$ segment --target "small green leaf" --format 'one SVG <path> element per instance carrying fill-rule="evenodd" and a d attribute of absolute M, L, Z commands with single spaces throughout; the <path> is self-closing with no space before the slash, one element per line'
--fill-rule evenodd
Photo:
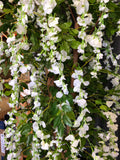
<path fill-rule="evenodd" d="M 108 111 L 110 109 L 105 105 L 101 105 L 100 108 L 101 110 Z"/>
<path fill-rule="evenodd" d="M 32 141 L 33 135 L 31 134 L 30 133 L 27 137 L 27 140 L 26 143 L 28 147 Z"/>
<path fill-rule="evenodd" d="M 102 100 L 98 99 L 100 100 L 95 100 L 95 103 L 98 104 L 102 104 Z"/>
<path fill-rule="evenodd" d="M 6 96 L 10 96 L 12 92 L 12 90 L 8 91 L 4 91 L 6 92 L 4 93 Z"/>
<path fill-rule="evenodd" d="M 61 121 L 61 114 L 58 114 L 60 115 L 56 117 L 54 121 L 53 127 L 55 128 L 60 125 Z"/>
<path fill-rule="evenodd" d="M 24 124 L 26 125 L 23 125 L 21 129 L 22 129 L 21 134 L 23 135 L 27 135 L 31 130 L 31 126 L 28 124 Z"/>
<path fill-rule="evenodd" d="M 71 127 L 72 127 L 72 123 L 70 119 L 67 115 L 64 115 L 63 118 L 63 122 L 67 125 Z"/>
<path fill-rule="evenodd" d="M 75 120 L 75 115 L 73 111 L 69 112 L 66 113 L 66 114 L 71 120 Z"/>
<path fill-rule="evenodd" d="M 64 23 L 59 25 L 62 30 L 67 29 L 69 29 L 71 27 L 72 23 L 70 22 L 66 22 L 68 23 Z"/>
<path fill-rule="evenodd" d="M 50 114 L 53 115 L 57 115 L 58 111 L 57 103 L 55 102 L 54 101 L 51 105 L 50 110 Z"/>
<path fill-rule="evenodd" d="M 72 27 L 69 31 L 69 33 L 73 35 L 73 36 L 78 35 L 79 31 L 76 29 L 72 29 Z"/>
<path fill-rule="evenodd" d="M 65 105 L 63 106 L 62 107 L 63 111 L 68 112 L 72 111 L 72 109 L 70 105 Z"/>
<path fill-rule="evenodd" d="M 71 42 L 70 41 L 70 45 L 73 49 L 77 49 L 80 44 L 80 42 L 76 40 L 75 40 Z"/>
<path fill-rule="evenodd" d="M 60 47 L 60 50 L 64 50 L 69 53 L 70 49 L 70 47 L 67 41 L 63 41 Z"/>
<path fill-rule="evenodd" d="M 8 83 L 6 83 L 4 84 L 5 88 L 10 89 L 12 89 L 12 85 L 11 87 Z"/>
<path fill-rule="evenodd" d="M 63 2 L 65 1 L 63 0 L 56 0 L 56 1 L 58 5 L 62 3 Z"/>
<path fill-rule="evenodd" d="M 61 137 L 63 136 L 64 132 L 64 127 L 62 123 L 61 122 L 58 126 L 58 132 Z"/>
<path fill-rule="evenodd" d="M 71 35 L 68 34 L 64 36 L 64 39 L 69 42 L 74 41 L 75 41 L 75 38 Z"/>

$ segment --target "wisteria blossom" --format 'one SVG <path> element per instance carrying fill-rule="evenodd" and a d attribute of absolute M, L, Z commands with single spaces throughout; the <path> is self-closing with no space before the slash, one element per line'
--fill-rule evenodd
<path fill-rule="evenodd" d="M 7 1 L 0 1 L 0 87 L 0 99 L 7 98 L 9 107 L 8 115 L 9 119 L 4 121 L 6 127 L 5 132 L 5 143 L 7 160 L 16 160 L 25 158 L 29 160 L 38 160 L 42 159 L 57 160 L 75 160 L 84 159 L 105 160 L 109 159 L 113 160 L 117 158 L 119 154 L 119 148 L 117 143 L 118 139 L 116 135 L 118 128 L 117 119 L 119 115 L 119 99 L 120 81 L 119 70 L 120 66 L 119 62 L 120 58 L 120 54 L 116 55 L 113 46 L 113 37 L 120 35 L 120 20 L 118 14 L 120 8 L 120 4 L 114 1 L 104 0 L 89 1 L 87 0 L 73 0 L 69 1 L 63 0 L 9 0 Z"/>

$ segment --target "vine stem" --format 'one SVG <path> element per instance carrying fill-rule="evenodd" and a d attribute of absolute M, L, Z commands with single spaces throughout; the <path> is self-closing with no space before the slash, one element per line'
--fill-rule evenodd
<path fill-rule="evenodd" d="M 70 6 L 68 6 L 69 9 L 71 13 L 71 15 L 73 19 L 74 23 L 77 23 L 74 15 Z"/>
<path fill-rule="evenodd" d="M 98 25 L 100 17 L 102 16 L 102 11 L 98 19 L 95 24 L 95 25 L 91 30 L 89 34 L 92 34 L 94 31 L 96 26 Z"/>

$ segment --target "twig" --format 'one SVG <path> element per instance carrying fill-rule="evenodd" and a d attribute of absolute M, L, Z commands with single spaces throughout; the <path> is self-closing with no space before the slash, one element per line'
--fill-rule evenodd
<path fill-rule="evenodd" d="M 72 11 L 71 7 L 69 5 L 68 7 L 71 13 L 74 23 L 77 23 Z"/>
<path fill-rule="evenodd" d="M 0 82 L 6 83 L 10 81 L 12 79 L 10 78 L 8 79 L 1 79 Z"/>
<path fill-rule="evenodd" d="M 101 13 L 96 23 L 95 24 L 95 25 L 92 29 L 89 34 L 92 34 L 94 31 L 96 26 L 98 25 L 100 17 L 102 16 L 102 13 Z"/>

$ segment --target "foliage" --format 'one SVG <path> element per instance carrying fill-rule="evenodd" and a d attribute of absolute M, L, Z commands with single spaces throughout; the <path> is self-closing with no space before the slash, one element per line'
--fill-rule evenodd
<path fill-rule="evenodd" d="M 18 159 L 23 155 L 27 156 L 26 160 L 52 159 L 59 160 L 63 159 L 73 160 L 81 158 L 88 160 L 102 160 L 115 159 L 118 155 L 117 138 L 115 134 L 117 127 L 116 123 L 119 94 L 119 76 L 118 72 L 120 55 L 115 56 L 112 50 L 112 37 L 120 35 L 120 3 L 109 0 L 49 0 L 5 0 L 0 2 L 0 15 L 1 19 L 0 24 L 1 39 L 0 46 L 0 62 L 1 86 L 1 95 L 10 96 L 9 106 L 13 109 L 9 114 L 9 120 L 5 122 L 6 126 L 5 135 L 5 141 L 7 153 L 7 159 L 11 160 Z M 29 72 L 29 79 L 20 78 L 25 77 Z M 5 80 L 11 78 L 9 82 Z M 98 118 L 101 123 L 98 123 Z"/>

